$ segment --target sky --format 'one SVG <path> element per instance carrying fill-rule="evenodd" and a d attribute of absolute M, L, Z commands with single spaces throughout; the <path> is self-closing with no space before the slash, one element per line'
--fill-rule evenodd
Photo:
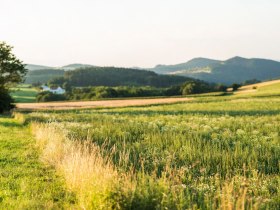
<path fill-rule="evenodd" d="M 249 58 L 253 57 L 280 60 L 280 0 L 275 0 L 0 0 L 0 41 L 4 41 L 14 47 L 13 53 L 25 63 L 53 66 L 60 66 L 72 63 L 83 63 L 104 66 L 145 67 L 152 67 L 158 64 L 173 64 L 185 62 L 195 57 L 204 57 L 224 60 L 237 55 Z"/>

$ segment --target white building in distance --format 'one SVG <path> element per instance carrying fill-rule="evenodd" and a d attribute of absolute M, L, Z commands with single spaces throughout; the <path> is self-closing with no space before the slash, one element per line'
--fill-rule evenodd
<path fill-rule="evenodd" d="M 60 86 L 55 89 L 51 88 L 47 86 L 43 85 L 42 87 L 41 85 L 42 91 L 46 91 L 50 92 L 54 94 L 64 94 L 65 92 L 66 91 L 62 88 Z"/>

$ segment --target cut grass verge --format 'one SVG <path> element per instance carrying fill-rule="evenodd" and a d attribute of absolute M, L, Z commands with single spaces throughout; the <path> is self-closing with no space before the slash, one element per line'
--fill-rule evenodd
<path fill-rule="evenodd" d="M 35 141 L 30 132 L 28 127 L 22 125 L 12 118 L 0 116 L 0 195 L 0 209 L 56 209 L 69 208 L 74 205 L 75 201 L 74 195 L 66 190 L 64 186 L 64 180 L 55 173 L 54 169 L 45 166 L 38 160 L 38 149 L 34 147 Z"/>

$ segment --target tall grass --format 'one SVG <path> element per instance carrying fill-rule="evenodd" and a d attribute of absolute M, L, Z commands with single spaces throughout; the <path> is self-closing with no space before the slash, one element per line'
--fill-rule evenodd
<path fill-rule="evenodd" d="M 112 158 L 115 152 L 115 147 L 111 147 L 111 156 L 106 149 L 106 145 L 97 146 L 88 140 L 81 141 L 74 138 L 69 138 L 69 134 L 60 123 L 50 123 L 46 124 L 32 123 L 32 129 L 37 140 L 37 144 L 42 152 L 42 160 L 48 164 L 56 167 L 57 171 L 64 176 L 69 190 L 75 192 L 81 208 L 86 209 L 182 209 L 189 208 L 194 209 L 198 208 L 207 209 L 242 209 L 258 205 L 259 204 L 246 194 L 248 189 L 246 186 L 248 184 L 243 176 L 237 176 L 227 181 L 223 182 L 217 177 L 213 177 L 208 180 L 216 190 L 212 192 L 204 182 L 206 180 L 199 180 L 190 173 L 189 170 L 183 167 L 175 169 L 170 162 L 166 164 L 159 175 L 157 170 L 152 171 L 145 171 L 145 159 L 140 160 L 140 171 L 132 167 L 128 170 L 121 170 L 117 168 L 113 162 Z M 129 154 L 124 154 L 120 160 L 122 167 L 127 168 L 129 167 L 127 160 Z M 190 184 L 195 180 L 196 190 L 193 184 Z M 257 175 L 253 178 L 258 179 Z M 201 192 L 196 191 L 200 188 Z"/>
<path fill-rule="evenodd" d="M 279 105 L 280 99 L 274 96 L 259 98 L 241 98 L 229 97 L 209 97 L 182 104 L 140 107 L 82 110 L 32 113 L 24 116 L 24 122 L 41 122 L 33 124 L 33 130 L 42 151 L 42 159 L 55 167 L 65 177 L 68 187 L 76 193 L 81 207 L 87 209 L 241 209 L 279 209 L 280 199 L 280 109 Z"/>
<path fill-rule="evenodd" d="M 57 168 L 57 169 L 65 178 L 67 185 L 71 191 L 75 192 L 79 201 L 80 206 L 84 209 L 109 209 L 113 207 L 108 198 L 109 194 L 118 182 L 118 174 L 111 162 L 110 157 L 106 159 L 102 158 L 100 148 L 86 141 L 82 142 L 68 139 L 65 134 L 54 125 L 45 124 L 36 124 L 32 124 L 32 129 L 36 137 L 39 148 L 41 148 L 43 161 Z"/>

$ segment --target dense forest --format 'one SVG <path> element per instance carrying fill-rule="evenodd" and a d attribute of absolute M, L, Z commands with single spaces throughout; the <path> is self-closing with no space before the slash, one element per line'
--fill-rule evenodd
<path fill-rule="evenodd" d="M 139 70 L 123 68 L 107 67 L 91 67 L 87 68 L 82 68 L 71 71 L 65 72 L 63 77 L 57 77 L 50 80 L 48 84 L 58 85 L 62 86 L 65 82 L 70 86 L 78 87 L 99 86 L 106 86 L 110 87 L 121 86 L 141 86 L 164 87 L 169 87 L 174 85 L 178 85 L 182 84 L 187 81 L 192 81 L 194 80 L 186 77 L 166 75 L 159 75 L 153 72 L 144 70 Z"/>

